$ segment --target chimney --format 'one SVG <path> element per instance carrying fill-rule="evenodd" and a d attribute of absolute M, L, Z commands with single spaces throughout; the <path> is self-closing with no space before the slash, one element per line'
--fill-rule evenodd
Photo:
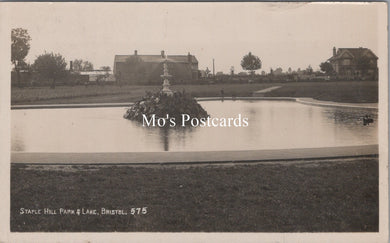
<path fill-rule="evenodd" d="M 333 47 L 333 56 L 336 56 L 336 47 Z"/>
<path fill-rule="evenodd" d="M 213 59 L 213 76 L 215 76 L 215 71 L 214 58 Z"/>
<path fill-rule="evenodd" d="M 68 70 L 73 71 L 73 61 L 70 61 L 70 69 Z"/>
<path fill-rule="evenodd" d="M 134 56 L 137 56 L 138 54 L 137 50 L 134 50 Z"/>
<path fill-rule="evenodd" d="M 192 64 L 192 57 L 189 51 L 188 53 L 188 63 Z"/>
<path fill-rule="evenodd" d="M 165 53 L 163 49 L 161 52 L 161 57 L 164 58 L 165 58 Z"/>

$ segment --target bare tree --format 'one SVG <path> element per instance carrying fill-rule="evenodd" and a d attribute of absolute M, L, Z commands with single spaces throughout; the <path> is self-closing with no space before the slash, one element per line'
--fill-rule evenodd
<path fill-rule="evenodd" d="M 88 61 L 84 61 L 81 59 L 75 59 L 73 62 L 73 70 L 76 71 L 91 71 L 95 68 L 93 68 L 93 64 L 92 63 Z"/>

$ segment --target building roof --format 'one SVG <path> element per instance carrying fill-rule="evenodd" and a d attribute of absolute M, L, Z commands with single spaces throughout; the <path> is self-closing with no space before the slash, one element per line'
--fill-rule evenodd
<path fill-rule="evenodd" d="M 378 59 L 378 58 L 370 49 L 366 48 L 358 47 L 360 48 L 338 48 L 336 55 L 328 59 L 330 61 L 336 60 L 341 58 L 346 55 L 351 57 L 352 58 L 358 58 L 364 56 L 366 56 L 372 58 Z"/>
<path fill-rule="evenodd" d="M 165 57 L 164 59 L 161 55 L 137 55 L 137 57 L 141 58 L 142 61 L 145 62 L 160 63 L 165 61 Z M 168 62 L 179 63 L 189 63 L 188 60 L 188 55 L 168 55 L 167 58 Z M 121 62 L 125 62 L 127 58 L 136 56 L 134 55 L 115 55 L 114 63 Z M 198 61 L 195 56 L 191 55 L 190 54 L 192 63 L 198 63 Z"/>
<path fill-rule="evenodd" d="M 112 73 L 112 71 L 98 70 L 92 70 L 90 71 L 78 71 L 79 74 L 84 75 L 99 75 L 103 74 Z"/>

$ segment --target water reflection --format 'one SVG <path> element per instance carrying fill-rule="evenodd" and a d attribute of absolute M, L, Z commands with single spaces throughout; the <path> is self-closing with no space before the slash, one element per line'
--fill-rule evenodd
<path fill-rule="evenodd" d="M 18 134 L 17 132 L 13 138 L 13 142 L 11 144 L 11 151 L 25 151 L 25 146 L 23 136 L 20 135 L 24 133 L 21 131 L 20 130 Z M 13 130 L 16 129 L 14 126 Z"/>
<path fill-rule="evenodd" d="M 160 128 L 160 135 L 162 139 L 162 142 L 164 151 L 169 151 L 169 128 L 167 127 L 162 127 L 164 128 Z"/>
<path fill-rule="evenodd" d="M 295 102 L 283 101 L 216 101 L 200 102 L 212 117 L 220 118 L 236 117 L 240 114 L 249 118 L 249 127 L 244 127 L 165 128 L 154 128 L 144 127 L 138 123 L 121 118 L 126 108 L 94 108 L 72 109 L 24 110 L 13 110 L 11 114 L 12 118 L 11 145 L 12 151 L 47 152 L 125 152 L 138 151 L 142 152 L 157 151 L 210 151 L 293 148 L 345 146 L 369 144 L 378 144 L 377 112 L 359 109 L 334 108 L 304 105 Z M 362 117 L 369 114 L 375 121 L 368 126 L 362 126 Z"/>
<path fill-rule="evenodd" d="M 364 109 L 354 109 L 342 108 L 338 108 L 336 109 L 327 109 L 326 108 L 325 113 L 327 117 L 333 119 L 335 123 L 339 124 L 343 124 L 364 125 L 363 123 L 363 119 L 366 115 L 370 117 L 376 122 L 378 118 L 377 116 L 377 112 L 374 112 L 370 110 Z"/>

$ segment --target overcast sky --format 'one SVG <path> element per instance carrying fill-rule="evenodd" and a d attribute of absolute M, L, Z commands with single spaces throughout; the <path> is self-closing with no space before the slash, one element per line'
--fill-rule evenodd
<path fill-rule="evenodd" d="M 230 67 L 234 66 L 236 72 L 242 71 L 240 64 L 242 57 L 250 51 L 255 55 L 259 56 L 263 63 L 262 70 L 269 72 L 270 68 L 282 67 L 282 70 L 304 68 L 310 65 L 317 70 L 319 64 L 332 56 L 332 47 L 367 47 L 377 54 L 378 46 L 377 20 L 378 10 L 378 3 L 357 3 L 351 4 L 321 3 L 148 3 L 28 3 L 21 3 L 10 6 L 10 16 L 11 26 L 26 28 L 32 38 L 30 52 L 26 60 L 32 63 L 38 55 L 45 51 L 63 54 L 67 61 L 79 58 L 91 61 L 96 69 L 103 65 L 113 67 L 114 54 L 131 54 L 136 50 L 141 54 L 159 54 L 162 49 L 168 54 L 185 54 L 189 52 L 197 57 L 200 69 L 212 68 L 212 59 L 215 59 L 216 71 L 229 72 Z"/>

